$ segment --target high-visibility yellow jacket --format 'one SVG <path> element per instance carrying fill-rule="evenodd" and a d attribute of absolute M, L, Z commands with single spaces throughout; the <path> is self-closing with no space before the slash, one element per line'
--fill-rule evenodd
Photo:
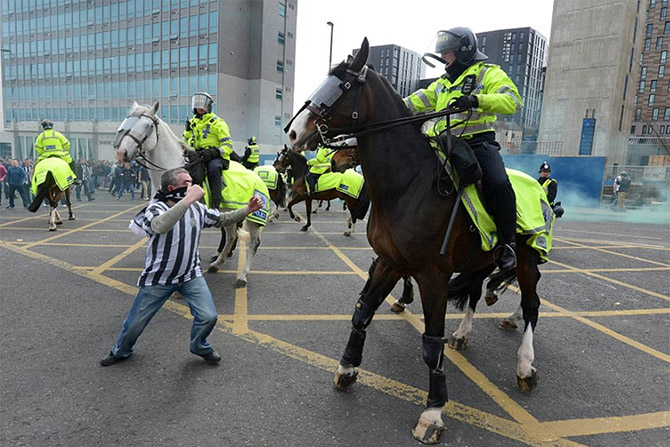
<path fill-rule="evenodd" d="M 220 149 L 223 158 L 230 160 L 230 155 L 233 151 L 233 146 L 228 125 L 224 120 L 213 113 L 208 113 L 200 117 L 194 116 L 191 120 L 191 137 L 186 142 L 197 151 L 206 148 L 216 147 Z M 185 138 L 187 133 L 185 130 L 184 136 Z"/>
<path fill-rule="evenodd" d="M 467 137 L 476 134 L 493 130 L 493 124 L 497 118 L 495 114 L 501 114 L 510 115 L 515 113 L 522 107 L 522 100 L 515 85 L 507 75 L 499 66 L 482 62 L 478 62 L 467 68 L 452 84 L 445 74 L 426 88 L 418 90 L 405 99 L 406 106 L 414 113 L 433 111 L 440 111 L 448 107 L 455 98 L 466 95 L 476 95 L 479 105 L 478 109 L 473 109 L 471 114 L 465 113 L 451 115 L 451 122 L 455 134 Z M 429 136 L 437 134 L 446 129 L 446 118 L 442 118 L 428 132 Z M 467 80 L 475 80 L 471 92 L 461 92 Z"/>
<path fill-rule="evenodd" d="M 309 172 L 315 174 L 322 174 L 329 171 L 331 167 L 331 161 L 333 154 L 333 150 L 323 147 L 319 147 L 315 157 L 307 161 L 307 165 L 309 166 Z"/>
<path fill-rule="evenodd" d="M 70 141 L 59 132 L 52 129 L 46 129 L 38 136 L 34 144 L 35 150 L 38 156 L 36 163 L 46 158 L 53 157 L 59 157 L 69 164 L 73 162 L 69 152 L 70 146 Z"/>
<path fill-rule="evenodd" d="M 257 143 L 252 143 L 254 144 L 249 144 L 245 149 L 245 160 L 249 163 L 258 163 L 259 159 L 260 149 Z"/>
<path fill-rule="evenodd" d="M 547 199 L 551 206 L 553 206 L 557 193 L 557 181 L 550 177 L 545 178 L 539 177 L 538 181 L 542 187 L 542 188 L 547 196 Z"/>

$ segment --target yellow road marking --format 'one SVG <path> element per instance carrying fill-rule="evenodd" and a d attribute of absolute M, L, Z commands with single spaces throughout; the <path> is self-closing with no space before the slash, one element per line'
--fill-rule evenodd
<path fill-rule="evenodd" d="M 584 419 L 576 419 L 546 422 L 540 423 L 544 427 L 548 427 L 554 432 L 566 437 L 585 436 L 614 433 L 619 432 L 627 432 L 662 428 L 670 426 L 670 411 L 659 412 L 626 416 L 620 417 L 611 417 Z"/>
<path fill-rule="evenodd" d="M 90 274 L 96 275 L 100 275 L 110 267 L 112 266 L 137 250 L 143 247 L 147 244 L 146 238 L 144 238 L 137 242 L 125 250 L 121 253 L 113 257 L 99 266 L 90 271 Z"/>
<path fill-rule="evenodd" d="M 594 247 L 590 247 L 585 245 L 574 242 L 567 241 L 576 245 L 582 248 L 589 248 L 593 250 L 625 258 L 632 259 L 653 264 L 665 267 L 670 267 L 670 264 L 664 263 L 659 262 L 638 257 L 622 253 L 612 251 L 604 249 Z"/>

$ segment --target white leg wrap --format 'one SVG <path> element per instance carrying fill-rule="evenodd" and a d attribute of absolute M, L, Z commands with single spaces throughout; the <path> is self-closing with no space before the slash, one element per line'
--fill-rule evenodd
<path fill-rule="evenodd" d="M 526 378 L 531 376 L 535 370 L 532 364 L 534 360 L 533 333 L 530 323 L 527 327 L 523 337 L 521 346 L 518 350 L 518 357 L 517 376 L 521 378 Z"/>
<path fill-rule="evenodd" d="M 337 372 L 342 375 L 349 376 L 349 375 L 353 375 L 355 372 L 355 367 L 351 366 L 345 367 L 339 364 L 338 365 Z"/>
<path fill-rule="evenodd" d="M 474 314 L 471 308 L 468 306 L 463 319 L 460 324 L 458 329 L 453 333 L 453 337 L 459 339 L 467 338 L 468 334 L 472 331 L 473 319 Z"/>

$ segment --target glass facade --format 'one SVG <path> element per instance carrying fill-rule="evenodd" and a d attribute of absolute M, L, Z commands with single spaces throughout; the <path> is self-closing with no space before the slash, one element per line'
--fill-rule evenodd
<path fill-rule="evenodd" d="M 161 116 L 167 123 L 180 123 L 190 116 L 190 98 L 193 92 L 203 90 L 217 97 L 217 69 L 219 2 L 206 0 L 104 0 L 100 1 L 56 0 L 2 0 L 2 69 L 5 121 L 37 121 L 46 118 L 56 121 L 121 121 L 133 101 L 150 104 L 157 100 L 161 101 Z"/>

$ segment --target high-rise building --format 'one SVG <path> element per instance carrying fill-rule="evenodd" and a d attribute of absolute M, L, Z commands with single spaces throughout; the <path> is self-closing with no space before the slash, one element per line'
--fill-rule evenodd
<path fill-rule="evenodd" d="M 516 115 L 499 117 L 505 122 L 515 123 L 526 139 L 536 138 L 539 126 L 544 82 L 544 70 L 547 60 L 547 38 L 532 28 L 526 27 L 482 32 L 477 33 L 478 48 L 489 57 L 487 63 L 499 65 L 508 75 L 517 87 L 523 101 L 522 109 Z M 534 151 L 534 145 L 529 145 L 529 151 Z"/>
<path fill-rule="evenodd" d="M 370 47 L 368 61 L 377 71 L 387 79 L 398 93 L 403 97 L 407 96 L 415 91 L 419 88 L 419 81 L 425 74 L 425 66 L 422 62 L 419 54 L 396 45 L 383 45 Z M 354 56 L 359 50 L 354 50 Z"/>
<path fill-rule="evenodd" d="M 606 156 L 608 163 L 625 163 L 626 159 L 635 92 L 639 52 L 643 41 L 642 36 L 644 7 L 640 5 L 641 1 L 600 0 L 554 1 L 551 35 L 551 47 L 549 51 L 538 141 L 560 143 L 561 155 L 587 155 Z"/>
<path fill-rule="evenodd" d="M 670 17 L 668 13 L 668 0 L 647 0 L 642 8 L 643 13 L 646 5 L 646 23 L 644 23 L 642 47 L 640 52 L 639 73 L 638 83 L 634 86 L 635 92 L 635 103 L 633 119 L 630 131 L 631 136 L 629 149 L 626 164 L 641 165 L 647 165 L 650 155 L 670 155 L 670 70 L 666 71 L 666 65 L 670 64 L 668 57 L 668 50 L 670 46 Z"/>
<path fill-rule="evenodd" d="M 133 101 L 149 104 L 160 101 L 159 115 L 181 136 L 185 120 L 192 115 L 190 101 L 193 93 L 206 90 L 214 97 L 216 113 L 226 120 L 230 127 L 235 150 L 242 153 L 247 137 L 256 136 L 263 152 L 273 152 L 287 141 L 281 126 L 292 116 L 297 0 L 2 0 L 2 67 L 4 127 L 13 134 L 15 157 L 31 157 L 33 141 L 40 130 L 39 123 L 45 117 L 55 122 L 55 128 L 67 135 L 72 143 L 72 157 L 113 159 L 112 141 L 116 130 Z"/>

